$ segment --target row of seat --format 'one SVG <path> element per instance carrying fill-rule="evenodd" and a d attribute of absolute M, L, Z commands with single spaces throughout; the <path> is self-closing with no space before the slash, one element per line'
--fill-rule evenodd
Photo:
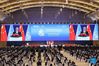
<path fill-rule="evenodd" d="M 67 60 L 67 56 L 66 58 L 60 51 L 60 48 L 56 47 L 57 48 L 53 47 L 54 48 L 48 47 L 43 48 L 37 47 L 38 48 L 32 47 L 16 47 L 10 48 L 12 47 L 8 47 L 6 48 L 0 48 L 0 66 L 76 66 L 75 62 L 68 59 Z"/>

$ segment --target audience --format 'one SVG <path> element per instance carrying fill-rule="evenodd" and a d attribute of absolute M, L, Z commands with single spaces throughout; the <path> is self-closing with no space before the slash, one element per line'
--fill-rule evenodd
<path fill-rule="evenodd" d="M 33 66 L 34 63 L 36 63 L 36 66 L 43 66 L 43 62 L 45 66 L 76 66 L 75 62 L 64 56 L 60 51 L 61 51 L 61 47 L 48 47 L 44 48 L 46 47 L 42 48 L 38 47 L 37 48 L 33 47 L 9 47 L 5 48 L 0 48 L 0 66 Z M 90 63 L 90 66 L 99 66 L 99 50 L 96 48 L 92 49 L 94 48 L 86 47 L 81 48 L 77 47 L 69 47 L 71 48 L 66 47 L 64 48 L 66 52 L 68 52 L 71 56 L 75 56 L 77 60 L 88 62 Z M 91 64 L 89 60 L 91 57 L 95 57 L 97 61 L 96 60 L 96 64 Z"/>
<path fill-rule="evenodd" d="M 78 58 L 81 62 L 82 60 L 91 64 L 89 65 L 91 66 L 99 66 L 99 48 L 97 47 L 72 47 L 70 48 L 65 48 L 66 52 L 69 52 L 71 56 L 75 56 L 77 60 Z M 97 59 L 91 62 L 90 61 L 91 57 L 92 59 L 93 57 Z"/>

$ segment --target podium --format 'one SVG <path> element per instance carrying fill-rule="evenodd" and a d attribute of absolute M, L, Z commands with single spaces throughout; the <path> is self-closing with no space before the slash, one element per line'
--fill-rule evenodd
<path fill-rule="evenodd" d="M 7 40 L 10 41 L 22 41 L 22 37 L 11 37 Z"/>

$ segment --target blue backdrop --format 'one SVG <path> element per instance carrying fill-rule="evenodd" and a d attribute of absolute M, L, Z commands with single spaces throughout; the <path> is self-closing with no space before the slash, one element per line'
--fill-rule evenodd
<path fill-rule="evenodd" d="M 30 28 L 31 30 L 31 40 L 34 41 L 39 41 L 37 40 L 41 41 L 44 40 L 42 41 L 47 40 L 69 40 L 69 25 L 67 24 L 61 24 L 63 25 L 56 24 L 52 25 L 54 24 L 43 24 L 45 25 L 39 24 L 35 24 L 37 25 L 28 25 L 32 27 Z"/>

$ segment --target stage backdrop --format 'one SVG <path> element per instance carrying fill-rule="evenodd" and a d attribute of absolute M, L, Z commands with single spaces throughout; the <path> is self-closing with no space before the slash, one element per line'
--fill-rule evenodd
<path fill-rule="evenodd" d="M 98 40 L 99 36 L 98 38 L 98 24 L 2 24 L 1 26 L 0 24 L 1 31 L 0 35 L 1 34 L 0 38 L 2 39 L 0 41 L 47 41 L 51 40 L 56 41 L 65 41 L 69 40 L 72 41 L 76 41 L 77 39 L 77 41 L 81 40 L 79 41 L 83 40 L 81 41 L 86 40 Z"/>

